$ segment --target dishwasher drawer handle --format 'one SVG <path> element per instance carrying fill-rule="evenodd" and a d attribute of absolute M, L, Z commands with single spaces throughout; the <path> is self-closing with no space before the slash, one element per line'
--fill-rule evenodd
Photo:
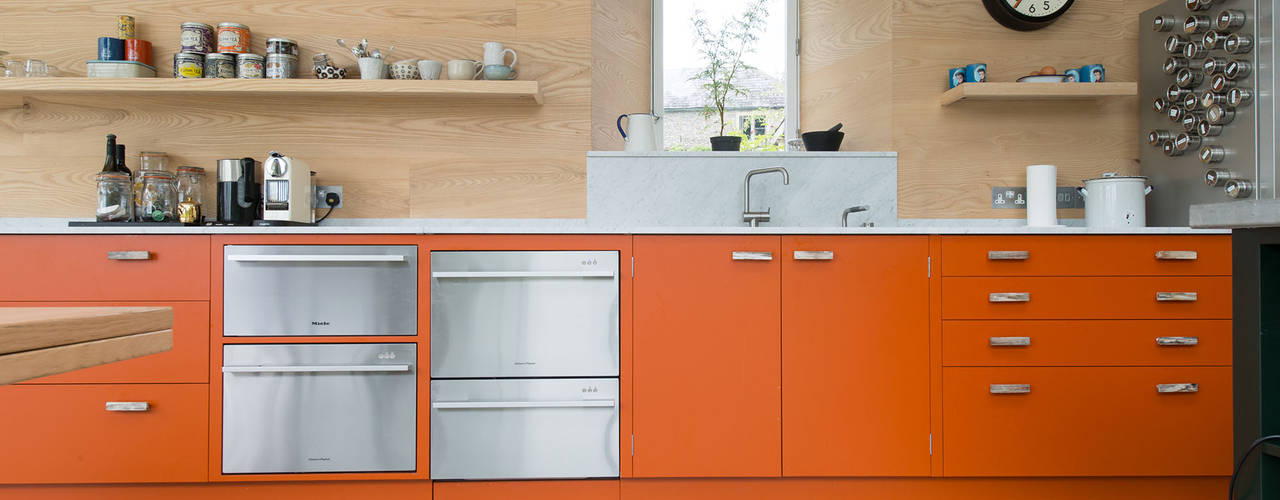
<path fill-rule="evenodd" d="M 109 260 L 122 261 L 133 261 L 152 260 L 151 252 L 147 251 L 107 251 L 107 257 Z"/>
<path fill-rule="evenodd" d="M 227 260 L 234 262 L 404 262 L 408 259 L 404 255 L 282 255 L 264 254 L 260 255 L 246 255 L 228 255 Z"/>
<path fill-rule="evenodd" d="M 1030 384 L 990 384 L 989 391 L 992 394 L 1026 394 L 1031 392 L 1031 388 Z"/>
<path fill-rule="evenodd" d="M 989 337 L 989 346 L 1005 347 L 1008 346 L 1027 346 L 1031 345 L 1031 337 Z"/>
<path fill-rule="evenodd" d="M 432 277 L 441 279 L 454 278 L 462 279 L 473 278 L 510 278 L 514 279 L 527 278 L 613 278 L 616 274 L 613 270 L 591 271 L 440 271 L 432 273 Z"/>
<path fill-rule="evenodd" d="M 150 407 L 148 402 L 105 402 L 105 410 L 111 412 L 144 412 L 149 411 Z"/>
<path fill-rule="evenodd" d="M 320 373 L 343 372 L 407 372 L 411 371 L 411 365 L 401 364 L 397 365 L 291 365 L 269 366 L 222 366 L 223 373 Z"/>
<path fill-rule="evenodd" d="M 988 251 L 988 260 L 1014 260 L 1018 261 L 1023 260 L 1028 260 L 1030 255 L 1029 251 Z"/>
<path fill-rule="evenodd" d="M 772 252 L 734 251 L 736 252 L 732 252 L 732 260 L 737 261 L 769 261 L 773 260 L 773 256 Z"/>
<path fill-rule="evenodd" d="M 1198 299 L 1198 292 L 1158 292 L 1155 299 L 1159 302 L 1196 302 Z"/>
<path fill-rule="evenodd" d="M 436 409 L 505 409 L 534 408 L 612 408 L 617 405 L 614 399 L 604 400 L 556 401 L 520 401 L 498 402 L 436 402 L 431 406 Z"/>
<path fill-rule="evenodd" d="M 1170 251 L 1164 250 L 1162 251 L 1157 251 L 1154 257 L 1158 260 L 1189 260 L 1193 261 L 1198 259 L 1198 251 Z"/>
<path fill-rule="evenodd" d="M 1157 345 L 1162 346 L 1193 346 L 1198 345 L 1198 337 L 1157 337 L 1156 340 Z"/>
<path fill-rule="evenodd" d="M 834 260 L 834 251 L 793 251 L 793 259 L 799 261 L 829 261 Z"/>
<path fill-rule="evenodd" d="M 1007 303 L 1030 302 L 1030 293 L 1021 292 L 1019 293 L 989 293 L 989 302 L 994 303 Z"/>
<path fill-rule="evenodd" d="M 1157 384 L 1156 388 L 1158 393 L 1198 393 L 1198 384 L 1194 383 L 1174 383 L 1172 384 Z"/>

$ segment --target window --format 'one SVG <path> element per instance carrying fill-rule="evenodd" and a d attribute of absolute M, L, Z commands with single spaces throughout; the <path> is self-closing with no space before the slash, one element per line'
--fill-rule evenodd
<path fill-rule="evenodd" d="M 664 151 L 710 151 L 710 136 L 737 135 L 742 137 L 741 150 L 768 151 L 786 150 L 786 140 L 798 138 L 798 94 L 797 77 L 798 57 L 797 0 L 654 0 L 653 67 L 653 107 L 662 118 L 658 123 Z"/>

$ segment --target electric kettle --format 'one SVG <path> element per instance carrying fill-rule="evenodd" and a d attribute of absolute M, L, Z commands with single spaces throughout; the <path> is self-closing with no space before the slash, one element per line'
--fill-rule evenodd
<path fill-rule="evenodd" d="M 617 127 L 624 140 L 624 151 L 633 152 L 661 151 L 661 146 L 658 142 L 656 126 L 661 117 L 646 113 L 621 114 L 617 120 Z M 627 119 L 627 128 L 623 129 L 623 118 Z"/>

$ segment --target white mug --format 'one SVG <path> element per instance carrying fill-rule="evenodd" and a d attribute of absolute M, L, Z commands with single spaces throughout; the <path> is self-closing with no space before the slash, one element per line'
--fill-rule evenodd
<path fill-rule="evenodd" d="M 483 44 L 484 55 L 483 59 L 484 65 L 504 65 L 514 68 L 518 57 L 514 50 L 505 48 L 503 44 L 498 42 L 487 42 Z M 512 56 L 511 64 L 506 64 L 505 59 L 506 53 L 510 53 Z"/>
<path fill-rule="evenodd" d="M 447 65 L 448 76 L 450 80 L 473 80 L 479 77 L 482 71 L 483 64 L 474 60 L 450 60 Z"/>
<path fill-rule="evenodd" d="M 361 79 L 386 79 L 387 66 L 384 60 L 380 58 L 368 57 L 360 57 L 358 61 Z"/>
<path fill-rule="evenodd" d="M 418 62 L 418 66 L 421 77 L 424 80 L 438 80 L 441 75 L 443 65 L 440 61 L 430 60 L 423 60 Z"/>

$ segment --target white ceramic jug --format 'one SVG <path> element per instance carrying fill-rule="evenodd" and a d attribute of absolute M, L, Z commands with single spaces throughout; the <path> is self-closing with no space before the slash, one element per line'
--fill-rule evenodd
<path fill-rule="evenodd" d="M 630 152 L 640 152 L 659 151 L 661 148 L 657 141 L 656 126 L 657 122 L 661 117 L 646 113 L 621 114 L 617 120 L 617 127 L 625 142 L 624 150 Z M 623 129 L 623 118 L 627 119 L 627 127 Z"/>

